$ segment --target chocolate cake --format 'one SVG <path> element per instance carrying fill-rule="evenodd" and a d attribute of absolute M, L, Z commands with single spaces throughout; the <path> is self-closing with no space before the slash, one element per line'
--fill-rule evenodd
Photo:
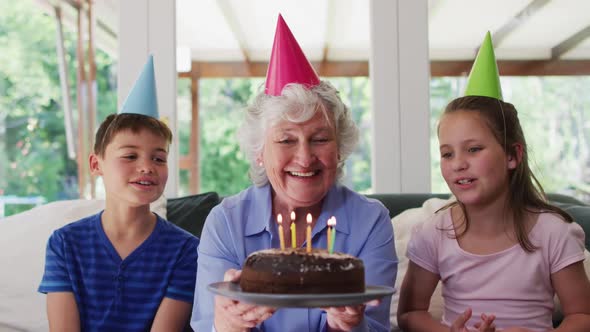
<path fill-rule="evenodd" d="M 289 249 L 284 250 L 276 249 L 270 249 L 258 251 L 249 255 L 244 264 L 240 280 L 241 289 L 246 292 L 265 293 L 299 294 L 354 293 L 361 293 L 365 291 L 364 272 L 364 266 L 362 260 L 350 255 L 336 252 L 331 254 L 326 250 L 313 249 L 311 253 L 307 253 L 305 248 Z"/>

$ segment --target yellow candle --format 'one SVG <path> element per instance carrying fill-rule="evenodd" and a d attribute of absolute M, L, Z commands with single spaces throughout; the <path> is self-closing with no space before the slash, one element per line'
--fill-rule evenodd
<path fill-rule="evenodd" d="M 290 225 L 291 233 L 291 240 L 292 248 L 296 248 L 297 247 L 296 238 L 295 216 L 295 212 L 293 210 L 291 213 L 291 227 Z"/>
<path fill-rule="evenodd" d="M 311 227 L 312 221 L 312 217 L 310 213 L 308 213 L 307 216 L 307 224 L 306 239 L 307 247 L 306 245 L 307 251 L 309 254 L 312 250 L 311 237 L 312 230 Z"/>
<path fill-rule="evenodd" d="M 284 234 L 282 223 L 282 216 L 283 215 L 279 214 L 277 216 L 277 221 L 279 225 L 278 228 L 279 237 L 280 241 L 280 246 L 281 250 L 283 250 L 285 249 L 285 245 Z"/>

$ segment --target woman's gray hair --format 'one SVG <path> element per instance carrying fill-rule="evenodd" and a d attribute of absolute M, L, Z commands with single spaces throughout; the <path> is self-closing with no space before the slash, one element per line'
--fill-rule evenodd
<path fill-rule="evenodd" d="M 281 96 L 270 96 L 261 92 L 245 111 L 245 118 L 237 133 L 238 140 L 241 148 L 250 164 L 249 174 L 255 186 L 263 186 L 269 182 L 264 167 L 260 165 L 257 159 L 261 154 L 263 149 L 267 130 L 282 120 L 298 123 L 302 123 L 307 121 L 320 111 L 324 113 L 329 120 L 328 113 L 332 111 L 338 145 L 339 159 L 338 163 L 337 180 L 342 179 L 344 162 L 356 147 L 359 135 L 358 128 L 354 122 L 349 108 L 343 103 L 337 90 L 327 81 L 323 81 L 310 89 L 300 84 L 290 84 L 285 86 Z"/>

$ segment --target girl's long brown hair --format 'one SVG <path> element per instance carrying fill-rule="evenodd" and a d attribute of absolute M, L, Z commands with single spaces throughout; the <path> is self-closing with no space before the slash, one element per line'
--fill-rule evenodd
<path fill-rule="evenodd" d="M 509 187 L 506 207 L 512 212 L 516 237 L 521 247 L 528 252 L 532 252 L 537 248 L 531 243 L 526 230 L 525 216 L 527 212 L 536 213 L 551 212 L 560 216 L 567 222 L 572 222 L 573 218 L 565 211 L 558 207 L 548 203 L 545 193 L 541 185 L 529 167 L 528 158 L 528 150 L 522 128 L 519 121 L 517 111 L 513 105 L 494 98 L 479 96 L 467 96 L 458 98 L 450 102 L 445 109 L 443 115 L 457 111 L 477 112 L 485 120 L 486 124 L 507 155 L 517 158 L 517 152 L 514 147 L 515 143 L 522 144 L 522 159 L 515 169 L 509 171 Z M 469 228 L 469 220 L 464 205 L 458 201 L 449 204 L 441 209 L 442 210 L 456 205 L 460 206 L 463 212 L 465 226 L 462 232 L 455 234 L 457 238 L 463 236 Z"/>

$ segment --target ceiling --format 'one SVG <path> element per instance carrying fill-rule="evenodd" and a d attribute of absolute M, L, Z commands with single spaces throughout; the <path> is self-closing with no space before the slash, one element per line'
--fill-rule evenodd
<path fill-rule="evenodd" d="M 266 62 L 269 57 L 278 13 L 282 14 L 308 57 L 312 61 L 368 61 L 370 46 L 370 0 L 176 0 L 177 26 L 177 53 L 180 59 L 204 62 Z M 590 0 L 428 0 L 429 52 L 431 61 L 471 61 L 486 31 L 491 31 L 498 61 L 551 61 L 590 60 Z M 118 0 L 95 0 L 97 20 L 100 28 L 109 29 L 116 38 Z"/>
<path fill-rule="evenodd" d="M 201 61 L 244 61 L 244 54 L 254 61 L 266 61 L 269 56 L 278 12 L 283 15 L 310 60 L 318 61 L 323 59 L 325 48 L 327 60 L 368 60 L 370 44 L 369 25 L 369 0 L 248 0 L 177 0 L 177 45 L 190 49 L 192 58 Z M 431 60 L 471 60 L 487 29 L 492 32 L 498 59 L 549 59 L 558 46 L 586 29 L 581 42 L 559 56 L 564 59 L 589 59 L 590 53 L 590 0 L 430 0 L 429 5 L 429 39 Z"/>

